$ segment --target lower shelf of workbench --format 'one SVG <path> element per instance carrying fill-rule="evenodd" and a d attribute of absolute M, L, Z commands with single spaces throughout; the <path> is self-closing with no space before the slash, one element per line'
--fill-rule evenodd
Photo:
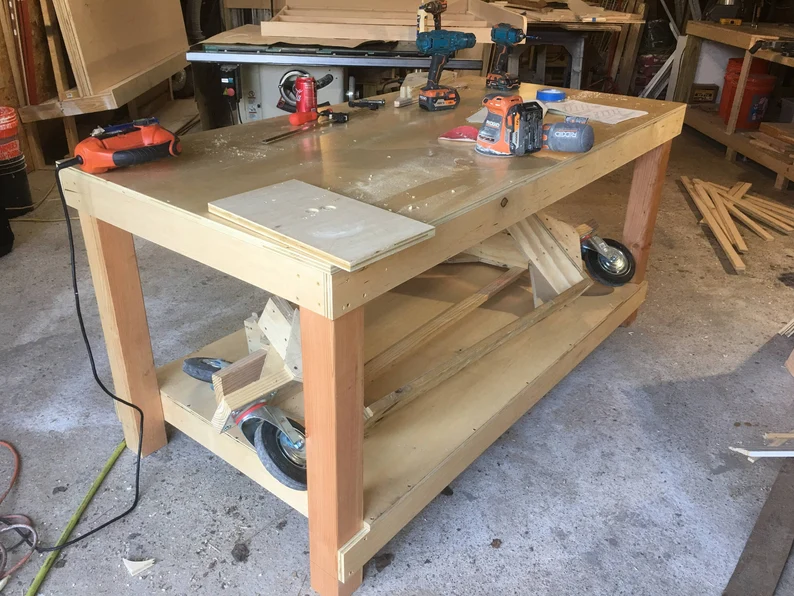
<path fill-rule="evenodd" d="M 739 131 L 732 134 L 727 134 L 725 123 L 717 112 L 690 106 L 686 110 L 685 124 L 689 126 L 731 149 L 760 164 L 788 180 L 794 180 L 794 160 L 786 154 L 782 154 L 766 150 L 751 143 L 752 139 L 748 134 Z"/>
<path fill-rule="evenodd" d="M 340 550 L 340 579 L 361 568 L 386 543 L 493 442 L 596 347 L 644 301 L 647 284 L 643 284 L 611 288 L 596 285 L 566 307 L 548 316 L 512 341 L 478 361 L 399 411 L 391 414 L 369 430 L 364 441 L 364 529 Z M 365 321 L 365 359 L 372 357 L 451 305 L 499 276 L 503 270 L 480 264 L 440 265 L 366 305 Z M 181 373 L 181 359 L 158 369 L 165 419 L 299 511 L 307 514 L 307 494 L 286 488 L 270 476 L 260 464 L 255 453 L 236 428 L 218 435 L 209 424 L 216 404 L 211 387 Z M 533 309 L 528 275 L 376 379 L 366 384 L 367 405 L 447 359 L 456 351 L 474 343 Z M 244 333 L 239 331 L 195 353 L 235 360 L 247 353 Z M 292 416 L 302 418 L 302 396 L 295 396 L 279 405 Z"/>

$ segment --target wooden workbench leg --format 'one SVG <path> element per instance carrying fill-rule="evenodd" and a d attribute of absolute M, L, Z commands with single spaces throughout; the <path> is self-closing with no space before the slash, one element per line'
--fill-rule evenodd
<path fill-rule="evenodd" d="M 345 583 L 338 582 L 338 550 L 363 528 L 363 419 L 364 395 L 363 372 L 364 313 L 363 306 L 333 321 L 306 309 L 301 309 L 301 331 L 304 378 L 304 404 L 307 438 L 308 501 L 310 546 L 311 586 L 322 596 L 347 596 L 358 588 L 362 580 L 361 570 L 349 577 Z"/>
<path fill-rule="evenodd" d="M 101 319 L 116 395 L 140 407 L 145 414 L 142 455 L 148 455 L 167 443 L 159 386 L 157 382 L 150 337 L 132 234 L 82 213 L 80 218 Z M 122 424 L 127 446 L 137 451 L 139 428 L 139 415 L 129 407 L 116 403 L 117 414 Z"/>
<path fill-rule="evenodd" d="M 631 251 L 636 261 L 636 272 L 632 282 L 638 283 L 644 280 L 652 241 L 653 234 L 672 142 L 668 141 L 636 159 L 623 232 L 623 242 Z M 637 316 L 636 311 L 625 320 L 624 325 L 631 325 Z"/>
<path fill-rule="evenodd" d="M 746 51 L 744 57 L 742 66 L 737 84 L 737 86 L 733 101 L 729 119 L 726 131 L 729 135 L 735 132 L 741 105 L 750 71 L 751 65 L 753 58 L 749 51 Z M 732 156 L 729 158 L 726 152 L 726 159 L 732 159 Z"/>

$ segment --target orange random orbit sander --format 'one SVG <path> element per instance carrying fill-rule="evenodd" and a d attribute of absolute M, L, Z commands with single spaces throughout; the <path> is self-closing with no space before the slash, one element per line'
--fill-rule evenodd
<path fill-rule="evenodd" d="M 155 117 L 121 125 L 99 128 L 89 137 L 78 143 L 75 149 L 75 158 L 64 163 L 64 167 L 79 165 L 83 171 L 93 174 L 103 173 L 116 168 L 147 163 L 171 156 L 178 156 L 181 152 L 181 144 L 178 137 L 161 126 Z"/>
<path fill-rule="evenodd" d="M 478 133 L 475 150 L 482 155 L 505 157 L 519 156 L 541 150 L 543 140 L 543 108 L 536 102 L 525 102 L 519 95 L 506 95 L 502 93 L 492 93 L 485 96 L 482 104 L 487 108 L 488 113 Z"/>

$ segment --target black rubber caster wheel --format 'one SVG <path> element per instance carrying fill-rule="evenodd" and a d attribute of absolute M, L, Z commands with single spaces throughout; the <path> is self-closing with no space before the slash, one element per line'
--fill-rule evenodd
<path fill-rule="evenodd" d="M 604 242 L 611 248 L 619 251 L 620 257 L 616 260 L 611 262 L 596 251 L 587 249 L 582 251 L 586 268 L 595 281 L 607 286 L 616 287 L 621 286 L 632 280 L 636 270 L 636 264 L 633 256 L 627 247 L 613 239 L 605 238 Z"/>
<path fill-rule="evenodd" d="M 293 446 L 281 430 L 266 422 L 262 422 L 254 436 L 254 443 L 258 457 L 266 469 L 278 480 L 286 486 L 295 490 L 305 491 L 307 487 L 305 440 L 302 448 L 298 449 Z M 290 418 L 290 424 L 305 438 L 305 428 Z"/>
<path fill-rule="evenodd" d="M 212 384 L 212 375 L 231 363 L 225 360 L 214 358 L 197 357 L 186 359 L 183 363 L 183 372 L 195 379 Z"/>

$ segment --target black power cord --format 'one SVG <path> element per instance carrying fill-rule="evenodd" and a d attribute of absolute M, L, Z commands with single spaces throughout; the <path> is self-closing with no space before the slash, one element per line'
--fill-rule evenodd
<path fill-rule="evenodd" d="M 138 406 L 118 397 L 106 387 L 99 377 L 90 343 L 87 334 L 81 308 L 77 278 L 74 238 L 68 208 L 60 178 L 61 170 L 84 163 L 81 157 L 76 157 L 70 159 L 57 162 L 55 174 L 56 182 L 62 205 L 67 228 L 70 256 L 71 274 L 75 305 L 81 333 L 88 355 L 90 365 L 94 379 L 103 392 L 115 401 L 135 410 L 140 418 L 136 459 L 135 486 L 135 491 L 133 503 L 127 510 L 76 538 L 54 547 L 47 547 L 37 546 L 36 550 L 41 553 L 58 551 L 75 544 L 92 535 L 128 515 L 137 507 L 140 495 L 140 476 L 144 422 L 144 413 Z"/>

